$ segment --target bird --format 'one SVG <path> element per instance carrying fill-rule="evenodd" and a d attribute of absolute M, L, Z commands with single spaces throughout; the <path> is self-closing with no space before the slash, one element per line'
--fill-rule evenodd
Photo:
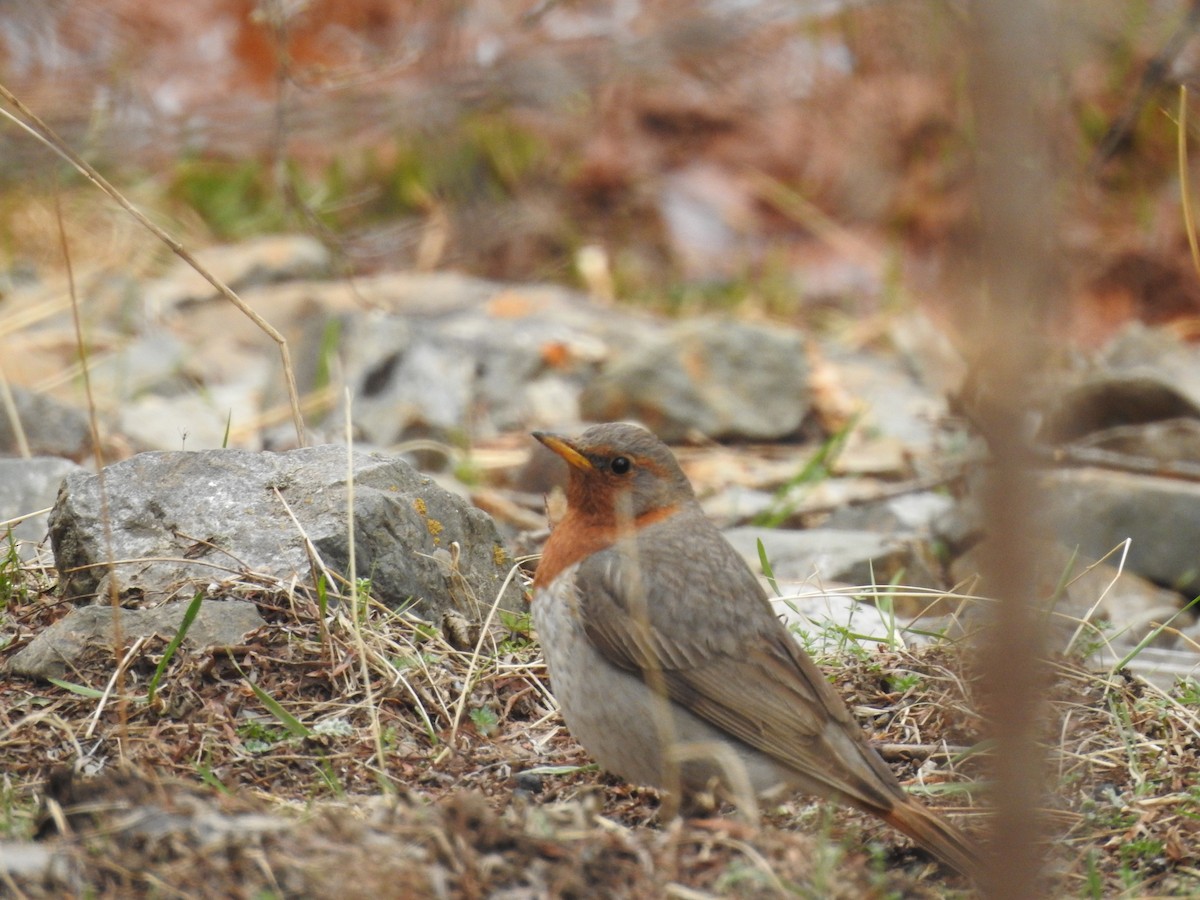
<path fill-rule="evenodd" d="M 574 438 L 535 430 L 533 437 L 567 462 L 566 512 L 552 528 L 534 575 L 531 613 L 555 697 L 568 730 L 602 768 L 626 780 L 687 797 L 716 790 L 727 798 L 775 796 L 788 789 L 837 800 L 879 817 L 961 873 L 974 879 L 980 870 L 978 851 L 964 833 L 910 796 L 873 747 L 839 695 L 775 613 L 758 577 L 702 510 L 692 486 L 670 449 L 648 430 L 634 424 L 608 423 L 591 426 Z"/>

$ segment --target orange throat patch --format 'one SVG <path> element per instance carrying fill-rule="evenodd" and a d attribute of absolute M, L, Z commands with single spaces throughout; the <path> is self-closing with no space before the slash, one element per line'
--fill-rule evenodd
<path fill-rule="evenodd" d="M 620 538 L 654 523 L 665 520 L 680 510 L 680 504 L 672 504 L 643 514 L 633 521 L 632 527 L 621 527 L 613 521 L 600 522 L 581 516 L 570 510 L 554 528 L 544 547 L 542 557 L 535 572 L 534 585 L 535 590 L 549 586 L 561 573 L 591 555 L 615 544 Z"/>

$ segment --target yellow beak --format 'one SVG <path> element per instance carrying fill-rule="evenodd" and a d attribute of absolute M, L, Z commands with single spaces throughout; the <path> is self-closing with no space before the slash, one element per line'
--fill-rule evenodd
<path fill-rule="evenodd" d="M 540 432 L 533 432 L 532 436 L 549 449 L 557 454 L 573 467 L 585 471 L 593 470 L 594 466 L 587 457 L 580 453 L 568 439 L 555 434 Z"/>

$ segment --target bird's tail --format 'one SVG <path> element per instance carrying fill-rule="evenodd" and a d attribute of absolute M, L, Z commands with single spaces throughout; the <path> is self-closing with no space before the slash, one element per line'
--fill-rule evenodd
<path fill-rule="evenodd" d="M 959 829 L 947 822 L 912 798 L 897 799 L 890 813 L 880 813 L 881 818 L 893 827 L 907 835 L 942 861 L 969 878 L 975 879 L 980 872 L 981 864 L 978 852 L 966 836 Z"/>

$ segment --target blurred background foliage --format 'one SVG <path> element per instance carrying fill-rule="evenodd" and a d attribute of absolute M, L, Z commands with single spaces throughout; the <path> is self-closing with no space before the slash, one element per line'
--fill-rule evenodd
<path fill-rule="evenodd" d="M 346 273 L 402 267 L 451 268 L 500 279 L 561 281 L 672 311 L 731 306 L 819 322 L 824 315 L 859 317 L 915 298 L 953 325 L 962 259 L 977 239 L 972 170 L 973 122 L 965 91 L 965 9 L 950 0 L 744 0 L 562 0 L 423 2 L 416 0 L 198 0 L 153 6 L 130 0 L 49 0 L 0 6 L 0 79 L 142 205 L 198 245 L 276 231 L 310 231 L 336 250 Z M 1060 168 L 1064 288 L 1073 300 L 1063 331 L 1082 344 L 1097 344 L 1130 317 L 1161 322 L 1198 315 L 1200 302 L 1183 235 L 1175 153 L 1177 86 L 1192 77 L 1197 51 L 1191 5 L 1160 0 L 1095 0 L 1055 5 L 1066 53 L 1047 68 L 1044 124 Z M 59 267 L 46 199 L 57 184 L 75 223 L 97 239 L 88 252 L 101 265 L 162 264 L 161 253 L 131 254 L 99 200 L 15 127 L 0 127 L 0 267 L 16 278 Z"/>

